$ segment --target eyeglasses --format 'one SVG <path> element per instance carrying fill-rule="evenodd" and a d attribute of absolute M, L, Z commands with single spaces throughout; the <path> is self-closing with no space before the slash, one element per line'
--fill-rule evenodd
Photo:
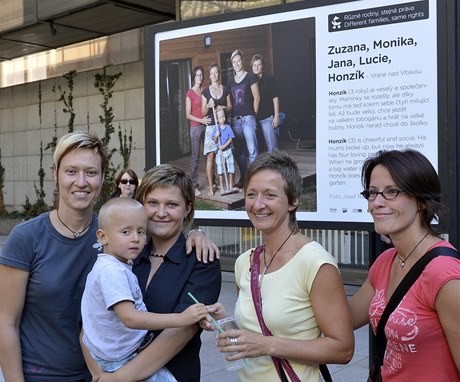
<path fill-rule="evenodd" d="M 136 181 L 133 179 L 129 180 L 125 179 L 121 179 L 120 182 L 120 183 L 125 185 L 129 183 L 129 184 L 134 185 L 136 184 Z"/>
<path fill-rule="evenodd" d="M 390 188 L 388 189 L 384 189 L 386 190 L 380 192 L 375 190 L 368 190 L 370 189 L 365 190 L 360 193 L 366 200 L 368 200 L 372 201 L 376 199 L 379 194 L 382 195 L 383 198 L 387 200 L 391 200 L 396 198 L 399 194 L 404 192 L 405 191 L 394 188 Z"/>

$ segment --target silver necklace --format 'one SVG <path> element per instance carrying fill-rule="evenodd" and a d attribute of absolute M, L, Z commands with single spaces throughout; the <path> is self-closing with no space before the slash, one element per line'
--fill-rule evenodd
<path fill-rule="evenodd" d="M 235 78 L 238 80 L 239 80 L 244 76 L 245 72 L 244 70 L 241 71 L 235 74 Z"/>
<path fill-rule="evenodd" d="M 269 262 L 267 266 L 266 261 L 265 252 L 266 254 L 265 247 L 265 243 L 264 246 L 263 255 L 264 265 L 264 269 L 262 273 L 259 277 L 259 288 L 260 288 L 264 277 L 266 273 L 266 272 L 272 263 L 275 257 L 283 247 L 292 235 L 294 234 L 295 230 L 293 229 L 288 236 L 281 245 L 276 251 Z"/>
<path fill-rule="evenodd" d="M 63 222 L 59 215 L 58 209 L 55 211 L 57 212 L 57 216 L 60 222 L 73 234 L 74 238 L 74 239 L 79 238 L 84 231 L 91 225 L 92 221 L 92 217 L 91 215 L 91 219 L 87 225 L 80 231 L 75 231 L 73 230 Z"/>
<path fill-rule="evenodd" d="M 428 235 L 429 233 L 428 231 L 422 238 L 415 246 L 409 254 L 408 256 L 407 256 L 403 259 L 400 257 L 398 253 L 397 254 L 398 259 L 400 268 L 404 268 L 404 266 L 406 262 L 415 251 L 417 248 Z"/>

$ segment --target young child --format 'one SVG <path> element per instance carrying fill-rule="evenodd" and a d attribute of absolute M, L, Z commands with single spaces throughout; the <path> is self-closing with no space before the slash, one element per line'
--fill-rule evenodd
<path fill-rule="evenodd" d="M 132 271 L 132 262 L 140 254 L 146 242 L 146 233 L 148 218 L 142 205 L 134 199 L 126 198 L 112 198 L 103 205 L 99 213 L 99 228 L 96 233 L 98 239 L 104 246 L 104 253 L 98 255 L 97 260 L 88 276 L 82 299 L 83 343 L 103 371 L 112 372 L 121 367 L 136 356 L 149 330 L 154 330 L 192 325 L 207 315 L 207 308 L 202 304 L 194 304 L 181 313 L 161 314 L 147 312 L 137 278 Z M 155 382 L 176 382 L 175 378 L 165 367 L 144 381 Z M 87 359 L 88 367 L 92 369 L 92 360 Z"/>
<path fill-rule="evenodd" d="M 220 191 L 222 195 L 225 191 L 224 186 L 224 171 L 226 171 L 224 166 L 227 166 L 227 170 L 229 177 L 229 184 L 226 186 L 233 190 L 234 184 L 234 159 L 232 151 L 233 146 L 232 141 L 235 136 L 231 127 L 226 122 L 225 111 L 221 108 L 217 106 L 216 111 L 217 122 L 212 133 L 212 139 L 218 144 L 218 151 L 215 159 L 220 182 Z"/>

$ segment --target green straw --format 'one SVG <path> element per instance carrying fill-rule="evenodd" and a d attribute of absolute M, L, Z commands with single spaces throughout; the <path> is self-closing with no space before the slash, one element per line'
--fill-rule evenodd
<path fill-rule="evenodd" d="M 217 321 L 214 318 L 211 314 L 208 314 L 208 315 L 211 319 L 213 323 L 217 328 L 220 333 L 224 332 L 224 331 Z M 191 292 L 188 292 L 189 297 L 196 303 L 198 304 L 200 303 Z"/>

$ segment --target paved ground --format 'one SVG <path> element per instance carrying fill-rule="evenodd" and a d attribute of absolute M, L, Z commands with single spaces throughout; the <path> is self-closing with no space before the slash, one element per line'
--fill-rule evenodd
<path fill-rule="evenodd" d="M 355 338 L 356 344 L 354 357 L 348 365 L 328 365 L 334 382 L 346 382 L 365 381 L 368 375 L 369 353 L 368 326 L 355 331 Z M 214 340 L 214 333 L 207 332 L 202 334 L 202 338 L 203 344 L 200 355 L 202 362 L 202 375 L 201 382 L 238 382 L 237 371 L 229 371 L 225 370 L 223 355 L 216 350 Z M 222 272 L 223 279 L 221 295 L 219 299 L 223 304 L 229 313 L 233 312 L 233 309 L 236 298 L 236 290 L 233 273 L 227 272 Z M 345 285 L 347 295 L 351 296 L 356 291 L 357 286 Z M 0 250 L 3 246 L 6 236 L 0 235 Z M 4 382 L 4 380 L 0 372 L 0 382 Z"/>

